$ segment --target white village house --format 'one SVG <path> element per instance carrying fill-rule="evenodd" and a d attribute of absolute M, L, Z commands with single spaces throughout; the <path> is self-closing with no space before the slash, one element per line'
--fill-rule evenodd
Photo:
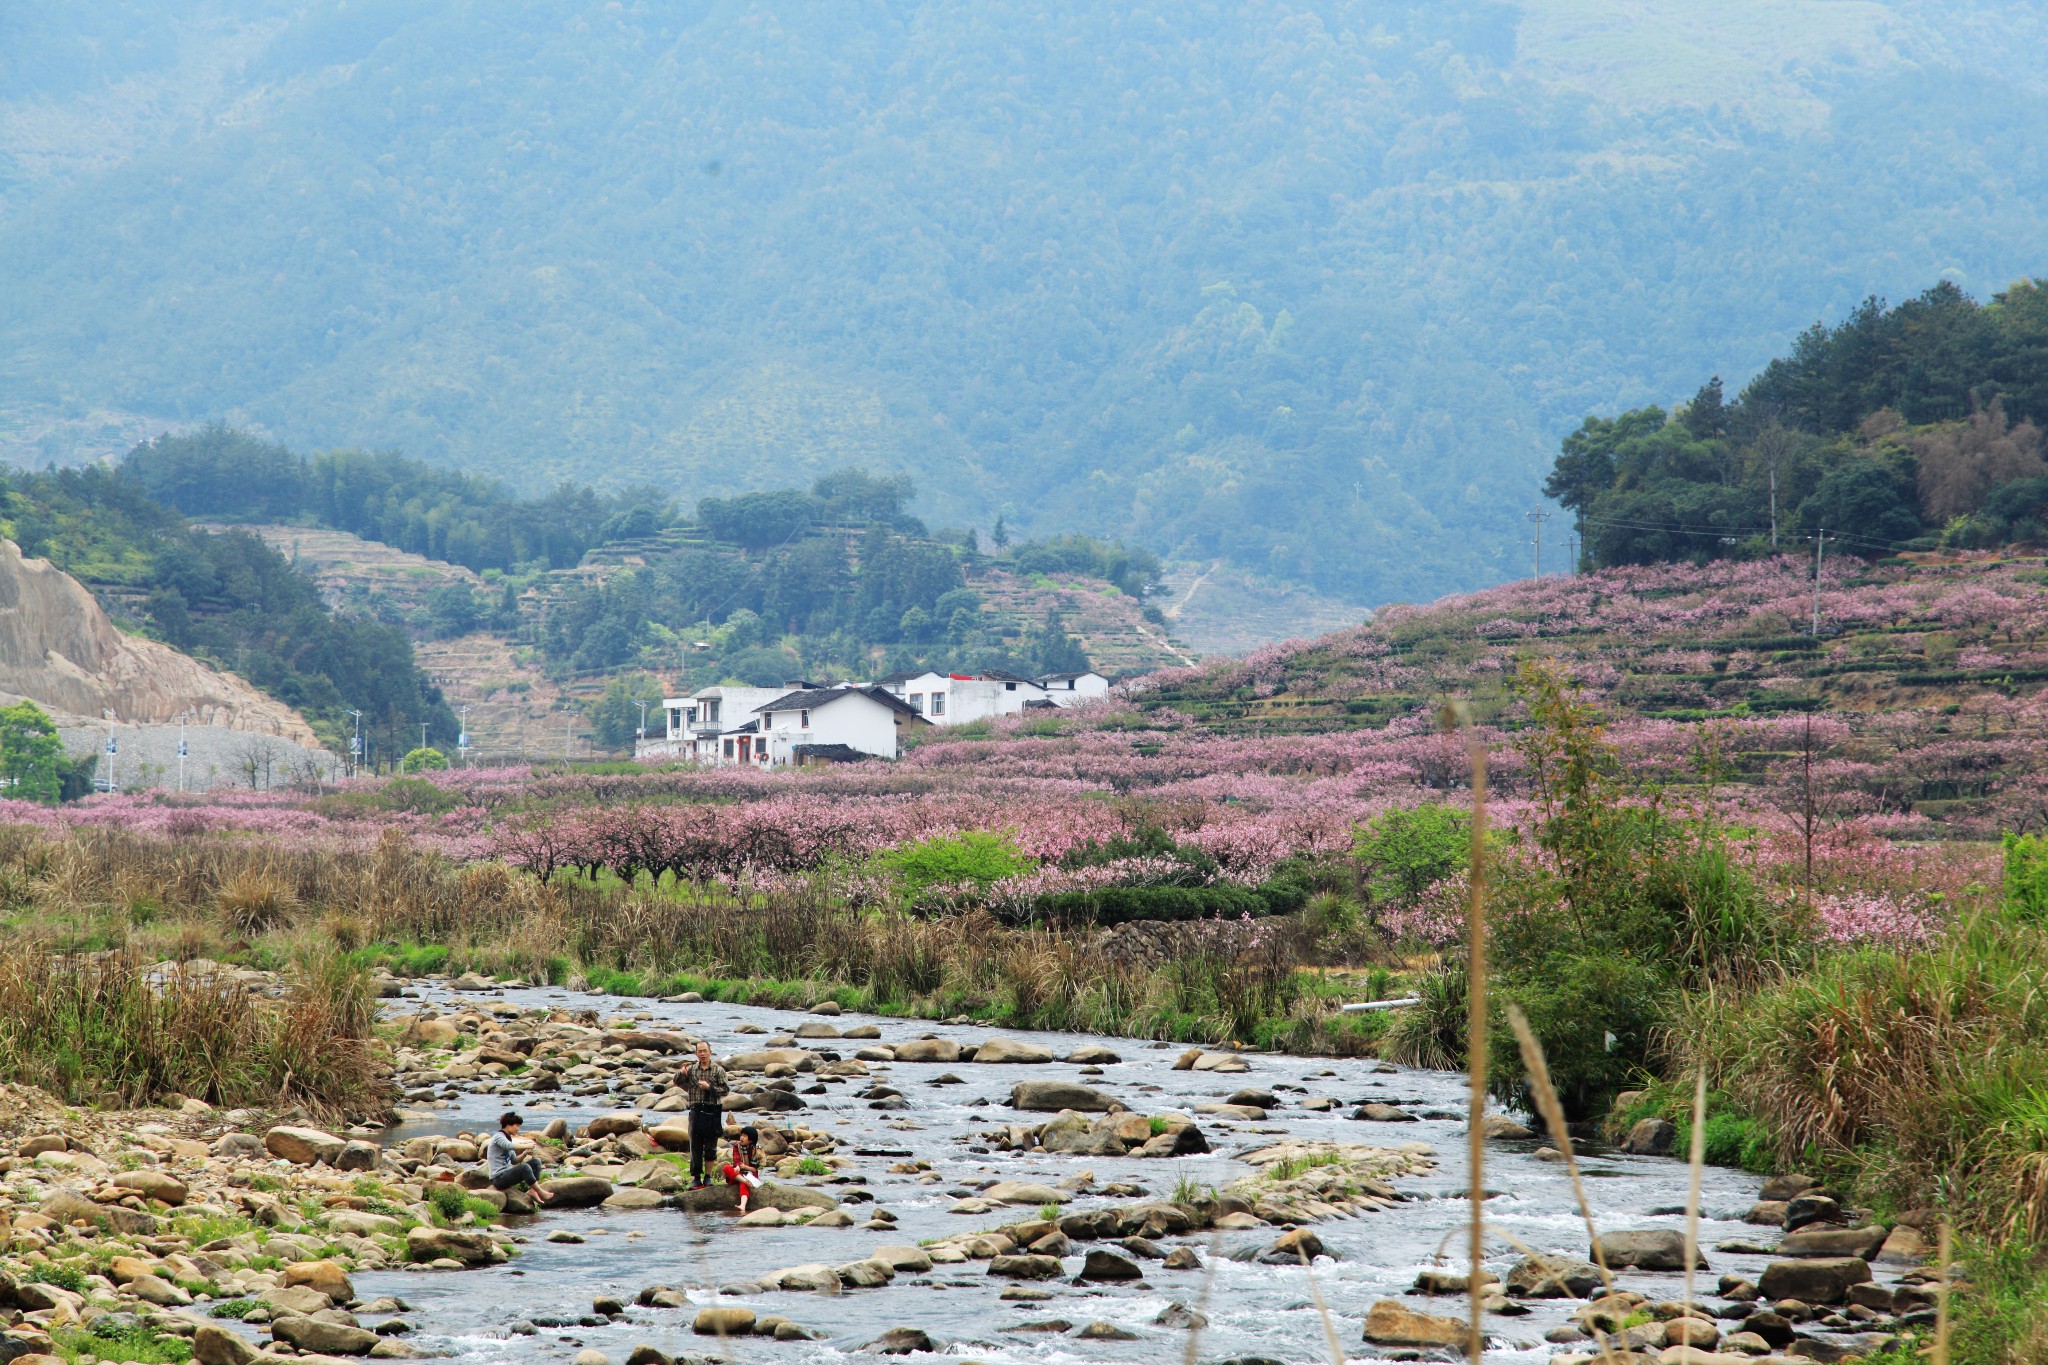
<path fill-rule="evenodd" d="M 901 755 L 906 730 L 922 725 L 960 725 L 976 720 L 1071 705 L 1106 695 L 1110 680 L 1094 671 L 1051 675 L 1034 680 L 996 671 L 971 676 L 930 671 L 896 676 L 871 686 L 790 681 L 779 687 L 717 685 L 664 700 L 665 733 L 638 741 L 635 757 L 648 760 L 689 760 L 709 766 L 773 767 L 874 757 L 892 759 Z"/>
<path fill-rule="evenodd" d="M 1109 680 L 1097 672 L 1063 673 L 1030 680 L 1000 671 L 969 675 L 928 670 L 914 674 L 896 675 L 882 680 L 879 686 L 903 699 L 912 709 L 935 725 L 959 725 L 982 719 L 1017 714 L 1030 709 L 1071 705 L 1108 694 Z"/>
<path fill-rule="evenodd" d="M 726 684 L 705 688 L 689 696 L 664 698 L 666 729 L 662 736 L 642 739 L 635 748 L 637 759 L 688 759 L 709 766 L 770 767 L 877 757 L 891 760 L 902 754 L 904 729 L 928 724 L 898 698 L 879 688 L 793 681 L 775 689 Z"/>

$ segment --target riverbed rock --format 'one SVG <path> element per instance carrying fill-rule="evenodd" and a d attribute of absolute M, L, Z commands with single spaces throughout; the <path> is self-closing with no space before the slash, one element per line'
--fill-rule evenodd
<path fill-rule="evenodd" d="M 381 1340 L 376 1333 L 359 1327 L 302 1316 L 283 1316 L 274 1319 L 270 1325 L 271 1334 L 276 1339 L 286 1342 L 302 1351 L 330 1355 L 366 1355 Z"/>
<path fill-rule="evenodd" d="M 1135 1262 L 1119 1254 L 1095 1247 L 1087 1252 L 1079 1278 L 1084 1281 L 1098 1281 L 1113 1282 L 1141 1280 L 1144 1272 Z"/>
<path fill-rule="evenodd" d="M 158 1232 L 158 1222 L 153 1216 L 118 1205 L 101 1205 L 70 1190 L 59 1188 L 44 1195 L 37 1211 L 61 1224 L 82 1220 L 90 1227 L 103 1223 L 114 1232 L 127 1236 L 152 1236 Z"/>
<path fill-rule="evenodd" d="M 757 1319 L 755 1312 L 748 1308 L 729 1306 L 710 1306 L 699 1310 L 692 1323 L 692 1331 L 698 1335 L 725 1337 L 747 1335 L 754 1331 Z"/>
<path fill-rule="evenodd" d="M 552 1179 L 546 1182 L 544 1189 L 550 1194 L 549 1207 L 559 1209 L 595 1207 L 604 1203 L 615 1192 L 612 1183 L 601 1176 L 577 1175 Z"/>
<path fill-rule="evenodd" d="M 960 1049 L 958 1043 L 948 1039 L 917 1039 L 897 1044 L 893 1050 L 894 1060 L 904 1062 L 937 1063 L 954 1063 L 960 1060 Z"/>
<path fill-rule="evenodd" d="M 1663 1156 L 1671 1154 L 1676 1140 L 1676 1128 L 1667 1119 L 1653 1117 L 1640 1120 L 1633 1125 L 1621 1145 L 1621 1150 L 1630 1154 Z"/>
<path fill-rule="evenodd" d="M 808 1072 L 816 1066 L 816 1060 L 811 1053 L 801 1048 L 786 1047 L 739 1053 L 726 1058 L 723 1064 L 728 1071 L 763 1072 L 774 1066 L 788 1066 L 795 1070 Z"/>
<path fill-rule="evenodd" d="M 1881 1265 L 1912 1266 L 1921 1264 L 1927 1259 L 1929 1249 L 1924 1235 L 1916 1228 L 1902 1224 L 1892 1228 L 1874 1259 Z"/>
<path fill-rule="evenodd" d="M 249 1365 L 258 1360 L 260 1354 L 254 1344 L 239 1334 L 221 1326 L 209 1323 L 198 1326 L 191 1340 L 194 1359 L 201 1365 Z"/>
<path fill-rule="evenodd" d="M 1153 1318 L 1155 1325 L 1190 1330 L 1206 1327 L 1209 1321 L 1206 1315 L 1178 1300 L 1173 1300 Z"/>
<path fill-rule="evenodd" d="M 863 1353 L 898 1355 L 938 1352 L 939 1346 L 924 1330 L 908 1327 L 895 1327 L 857 1349 Z"/>
<path fill-rule="evenodd" d="M 1019 1081 L 1012 1089 L 1010 1103 L 1012 1108 L 1038 1112 L 1056 1112 L 1067 1109 L 1092 1113 L 1106 1113 L 1118 1102 L 1107 1093 L 1073 1082 L 1058 1080 Z"/>
<path fill-rule="evenodd" d="M 1486 1138 L 1494 1140 L 1522 1140 L 1535 1138 L 1536 1134 L 1525 1125 L 1501 1115 L 1486 1115 L 1481 1122 L 1482 1132 Z"/>
<path fill-rule="evenodd" d="M 1297 1228 L 1284 1233 L 1272 1243 L 1257 1253 L 1255 1258 L 1259 1263 L 1273 1265 L 1304 1265 L 1328 1253 L 1320 1239 L 1313 1231 L 1305 1228 Z"/>
<path fill-rule="evenodd" d="M 1462 1346 L 1468 1339 L 1468 1325 L 1461 1319 L 1412 1311 L 1393 1299 L 1374 1302 L 1368 1313 L 1363 1332 L 1364 1341 L 1380 1346 L 1429 1348 Z"/>
<path fill-rule="evenodd" d="M 1050 1049 L 1037 1044 L 1001 1037 L 992 1037 L 976 1049 L 973 1060 L 978 1064 L 998 1063 L 1035 1064 L 1051 1063 L 1055 1056 Z"/>
<path fill-rule="evenodd" d="M 831 1266 L 821 1263 L 808 1263 L 772 1273 L 765 1282 L 786 1292 L 836 1292 L 839 1287 L 838 1275 Z"/>
<path fill-rule="evenodd" d="M 1077 1339 L 1104 1341 L 1130 1341 L 1139 1339 L 1138 1335 L 1106 1321 L 1096 1321 L 1085 1325 L 1076 1335 Z"/>
<path fill-rule="evenodd" d="M 1857 1228 L 1807 1226 L 1782 1238 L 1777 1250 L 1779 1256 L 1818 1258 L 1856 1256 L 1868 1259 L 1875 1256 L 1886 1240 L 1887 1232 L 1883 1226 L 1873 1225 Z"/>
<path fill-rule="evenodd" d="M 333 1300 L 322 1292 L 309 1286 L 287 1286 L 270 1288 L 257 1296 L 257 1302 L 276 1316 L 309 1316 L 333 1308 Z"/>
<path fill-rule="evenodd" d="M 1787 1202 L 1784 1225 L 1787 1232 L 1792 1232 L 1814 1223 L 1835 1224 L 1844 1221 L 1839 1202 L 1830 1196 L 1816 1192 L 1807 1192 L 1794 1197 Z"/>
<path fill-rule="evenodd" d="M 1202 1268 L 1202 1261 L 1193 1247 L 1181 1246 L 1174 1248 L 1167 1253 L 1162 1264 L 1166 1270 L 1197 1270 Z"/>
<path fill-rule="evenodd" d="M 340 1264 L 333 1260 L 324 1259 L 289 1263 L 284 1269 L 286 1287 L 309 1288 L 325 1295 L 337 1303 L 351 1303 L 356 1297 L 352 1283 Z"/>
<path fill-rule="evenodd" d="M 616 1189 L 602 1201 L 601 1207 L 612 1210 L 643 1210 L 662 1207 L 669 1197 L 659 1190 L 647 1187 L 624 1187 Z"/>
<path fill-rule="evenodd" d="M 799 1039 L 836 1039 L 842 1036 L 837 1027 L 822 1020 L 807 1020 L 796 1028 L 793 1035 Z"/>
<path fill-rule="evenodd" d="M 1193 1061 L 1189 1069 L 1197 1071 L 1230 1074 L 1248 1072 L 1251 1067 L 1243 1057 L 1233 1052 L 1201 1052 Z"/>
<path fill-rule="evenodd" d="M 1869 1281 L 1872 1277 L 1868 1262 L 1859 1256 L 1771 1261 L 1757 1284 L 1764 1298 L 1774 1301 L 1793 1299 L 1812 1304 L 1838 1304 L 1844 1302 L 1850 1285 Z"/>
<path fill-rule="evenodd" d="M 1068 1192 L 1040 1183 L 1024 1181 L 1002 1181 L 982 1191 L 982 1197 L 1002 1204 L 1038 1206 L 1049 1203 L 1062 1204 L 1069 1203 L 1072 1197 Z"/>
<path fill-rule="evenodd" d="M 891 1266 L 898 1272 L 921 1272 L 931 1269 L 933 1262 L 931 1256 L 923 1248 L 910 1245 L 891 1245 L 878 1247 L 871 1253 L 869 1259 L 881 1261 Z"/>
<path fill-rule="evenodd" d="M 502 1256 L 488 1234 L 473 1231 L 417 1226 L 408 1231 L 406 1239 L 407 1258 L 417 1263 L 447 1258 L 469 1265 L 489 1264 Z"/>
<path fill-rule="evenodd" d="M 1084 1044 L 1072 1050 L 1062 1059 L 1065 1063 L 1077 1065 L 1110 1065 L 1120 1063 L 1121 1059 L 1117 1053 L 1106 1047 L 1096 1044 Z"/>
<path fill-rule="evenodd" d="M 1605 1263 L 1610 1269 L 1625 1268 L 1654 1271 L 1679 1271 L 1684 1269 L 1685 1237 L 1676 1230 L 1657 1229 L 1601 1233 L 1593 1242 L 1592 1259 Z M 1704 1269 L 1706 1263 L 1702 1257 L 1697 1264 Z"/>
<path fill-rule="evenodd" d="M 869 1258 L 843 1264 L 834 1268 L 844 1288 L 876 1288 L 887 1284 L 894 1279 L 895 1272 L 891 1264 L 877 1259 Z"/>
<path fill-rule="evenodd" d="M 1059 1258 L 1026 1254 L 997 1255 L 990 1260 L 988 1275 L 1015 1279 L 1049 1279 L 1058 1277 L 1063 1271 Z"/>
<path fill-rule="evenodd" d="M 1586 1298 L 1599 1291 L 1603 1284 L 1599 1268 L 1591 1263 L 1566 1257 L 1525 1257 L 1510 1268 L 1503 1285 L 1506 1293 L 1512 1296 L 1526 1298 Z"/>
<path fill-rule="evenodd" d="M 1758 1196 L 1761 1200 L 1785 1202 L 1816 1187 L 1819 1182 L 1812 1177 L 1801 1173 L 1788 1173 L 1770 1177 L 1765 1182 Z"/>
<path fill-rule="evenodd" d="M 177 1206 L 185 1203 L 189 1194 L 188 1187 L 180 1180 L 165 1172 L 144 1169 L 116 1173 L 112 1183 L 121 1188 L 134 1191 L 148 1198 L 158 1200 L 168 1205 Z"/>
<path fill-rule="evenodd" d="M 835 1199 L 821 1191 L 783 1184 L 765 1182 L 750 1197 L 750 1207 L 756 1209 L 773 1209 L 785 1212 L 803 1209 L 829 1209 L 837 1206 Z M 738 1187 L 721 1181 L 695 1190 L 681 1189 L 670 1196 L 676 1207 L 693 1212 L 717 1212 L 737 1209 Z"/>
<path fill-rule="evenodd" d="M 643 1126 L 643 1118 L 637 1110 L 619 1110 L 598 1116 L 590 1120 L 584 1127 L 580 1136 L 587 1141 L 640 1131 Z"/>
<path fill-rule="evenodd" d="M 338 1136 L 315 1128 L 279 1125 L 270 1129 L 264 1134 L 264 1146 L 273 1155 L 300 1165 L 311 1165 L 338 1157 L 346 1143 Z"/>

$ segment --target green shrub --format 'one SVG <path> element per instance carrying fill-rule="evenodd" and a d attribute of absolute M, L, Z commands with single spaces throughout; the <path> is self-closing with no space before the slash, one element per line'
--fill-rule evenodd
<path fill-rule="evenodd" d="M 1025 874 L 1037 868 L 1037 861 L 1024 853 L 1007 834 L 985 831 L 964 831 L 951 835 L 940 835 L 887 850 L 876 857 L 877 864 L 893 875 L 909 899 L 916 900 L 932 888 L 970 886 L 984 889 L 1009 877 Z"/>
<path fill-rule="evenodd" d="M 1495 1093 L 1518 1107 L 1533 1110 L 1526 1089 L 1519 1047 L 1506 1022 L 1506 1003 L 1519 1005 L 1543 1048 L 1552 1082 L 1568 1115 L 1582 1117 L 1597 1111 L 1609 1096 L 1636 1081 L 1675 991 L 1663 970 L 1627 957 L 1560 952 L 1495 980 L 1496 1031 L 1492 1040 L 1491 1074 Z"/>
<path fill-rule="evenodd" d="M 83 1272 L 74 1267 L 45 1263 L 33 1268 L 26 1278 L 32 1282 L 46 1284 L 75 1293 L 84 1293 L 87 1289 L 87 1279 Z"/>
<path fill-rule="evenodd" d="M 2004 909 L 2010 916 L 2037 924 L 2048 924 L 2048 843 L 2041 836 L 2008 834 L 2004 837 Z"/>
<path fill-rule="evenodd" d="M 1133 921 L 1186 921 L 1264 916 L 1272 911 L 1269 901 L 1259 892 L 1226 882 L 1208 886 L 1109 887 L 1091 891 L 1060 892 L 1040 897 L 1031 908 L 1033 917 L 1050 922 L 1107 926 Z"/>
<path fill-rule="evenodd" d="M 1432 885 L 1463 872 L 1469 861 L 1471 839 L 1469 814 L 1440 802 L 1407 810 L 1390 811 L 1361 826 L 1354 834 L 1353 855 L 1362 887 L 1373 901 L 1384 903 L 1410 902 L 1418 898 Z"/>
<path fill-rule="evenodd" d="M 214 1303 L 208 1310 L 210 1316 L 222 1319 L 240 1320 L 252 1309 L 256 1306 L 256 1300 L 252 1298 L 238 1298 Z"/>

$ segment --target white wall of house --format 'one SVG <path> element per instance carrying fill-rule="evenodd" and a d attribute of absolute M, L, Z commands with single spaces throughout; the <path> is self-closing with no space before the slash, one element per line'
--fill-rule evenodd
<path fill-rule="evenodd" d="M 1090 670 L 1071 677 L 1045 679 L 1045 695 L 1057 705 L 1065 706 L 1108 695 L 1110 687 L 1108 677 Z"/>
<path fill-rule="evenodd" d="M 978 720 L 1020 713 L 1028 701 L 1047 697 L 1043 688 L 1028 680 L 958 679 L 932 670 L 906 680 L 884 684 L 885 689 L 900 697 L 931 724 L 946 726 L 964 724 Z"/>
<path fill-rule="evenodd" d="M 721 738 L 757 719 L 754 709 L 788 693 L 788 688 L 718 684 L 687 695 L 663 698 L 664 731 L 636 746 L 636 757 L 644 759 L 685 759 L 708 763 L 723 762 Z"/>
<path fill-rule="evenodd" d="M 776 711 L 762 715 L 769 743 L 770 762 L 779 765 L 791 762 L 794 746 L 841 744 L 867 754 L 890 759 L 898 757 L 897 731 L 894 712 L 885 704 L 858 692 L 847 692 L 824 704 L 806 711 L 793 710 Z"/>

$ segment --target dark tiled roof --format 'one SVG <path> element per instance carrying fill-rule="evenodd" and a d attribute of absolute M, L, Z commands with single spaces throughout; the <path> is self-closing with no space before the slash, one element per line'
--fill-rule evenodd
<path fill-rule="evenodd" d="M 1089 669 L 1080 671 L 1056 673 L 1044 675 L 1035 680 L 1041 686 L 1060 681 L 1076 680 L 1081 677 L 1091 675 L 1102 676 L 1098 670 Z"/>
<path fill-rule="evenodd" d="M 812 759 L 831 762 L 855 762 L 864 760 L 873 756 L 846 744 L 802 744 L 791 746 L 791 756 L 801 759 Z"/>
<path fill-rule="evenodd" d="M 978 676 L 984 679 L 1003 682 L 1034 682 L 1031 679 L 999 669 L 991 669 Z"/>
<path fill-rule="evenodd" d="M 792 710 L 817 710 L 850 695 L 866 696 L 891 710 L 913 715 L 918 714 L 899 698 L 877 687 L 834 687 L 793 691 L 765 705 L 755 708 L 757 715 Z"/>

